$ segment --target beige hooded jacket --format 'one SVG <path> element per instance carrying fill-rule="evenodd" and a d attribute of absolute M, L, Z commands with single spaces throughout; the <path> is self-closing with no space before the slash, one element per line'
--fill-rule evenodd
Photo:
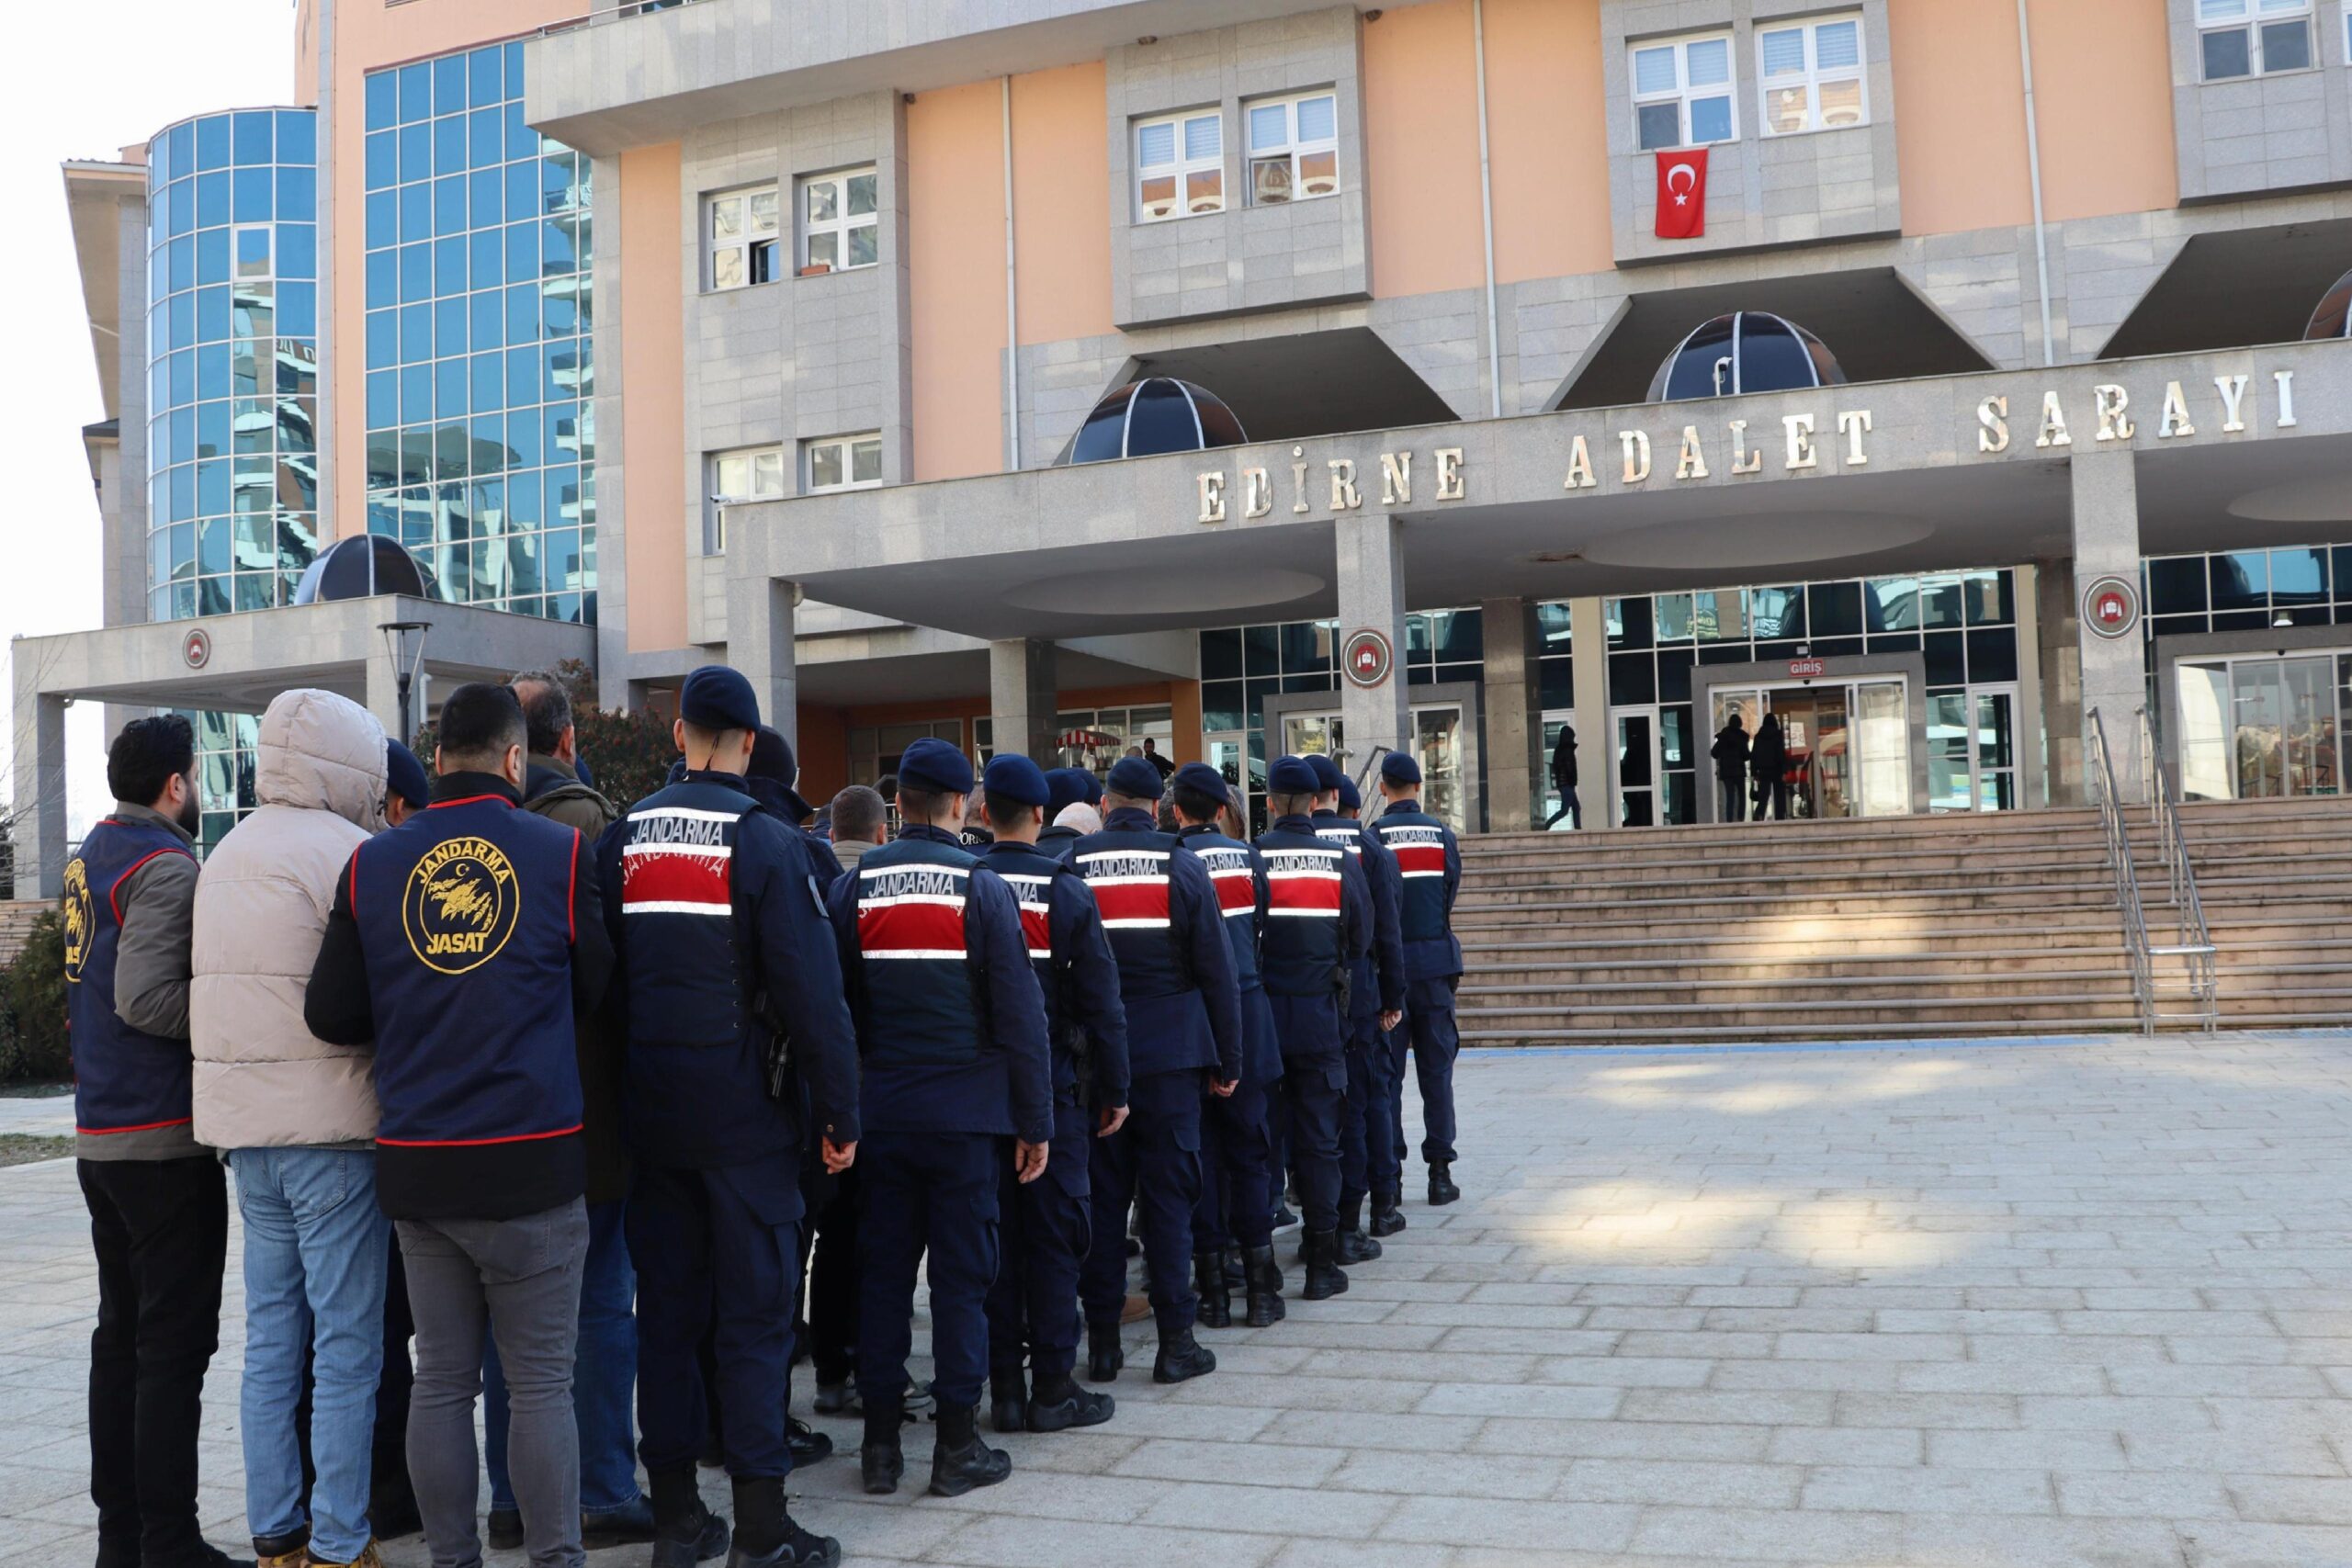
<path fill-rule="evenodd" d="M 381 827 L 386 779 L 385 735 L 376 717 L 346 698 L 316 689 L 280 693 L 261 719 L 255 784 L 260 808 L 236 825 L 206 858 L 195 897 L 190 1004 L 195 1138 L 214 1148 L 362 1144 L 373 1138 L 378 1120 L 369 1051 L 328 1045 L 312 1036 L 303 1022 L 303 998 L 341 876 L 356 847 Z"/>

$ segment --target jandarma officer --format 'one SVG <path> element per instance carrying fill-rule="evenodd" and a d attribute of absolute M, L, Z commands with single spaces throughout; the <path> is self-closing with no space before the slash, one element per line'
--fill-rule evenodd
<path fill-rule="evenodd" d="M 1337 1237 L 1340 1126 L 1348 1081 L 1345 1014 L 1351 974 L 1370 947 L 1374 921 L 1370 890 L 1353 856 L 1318 834 L 1311 816 L 1318 788 L 1316 772 L 1303 758 L 1283 757 L 1268 769 L 1268 809 L 1274 821 L 1256 840 L 1268 881 L 1268 919 L 1261 957 L 1263 983 L 1273 1009 L 1284 1067 L 1284 1087 L 1305 1224 L 1300 1257 L 1306 1268 L 1304 1297 L 1315 1301 L 1347 1290 Z"/>
<path fill-rule="evenodd" d="M 1391 1032 L 1390 1110 L 1398 1160 L 1403 1156 L 1402 1069 L 1408 1042 L 1414 1057 L 1425 1122 L 1423 1156 L 1428 1168 L 1428 1200 L 1433 1206 L 1453 1202 L 1461 1193 L 1451 1179 L 1455 1127 L 1453 1075 L 1459 1046 L 1453 996 L 1463 970 L 1462 951 L 1449 923 L 1463 873 L 1458 843 L 1452 827 L 1420 808 L 1421 771 L 1412 756 L 1391 750 L 1382 760 L 1379 786 L 1386 806 L 1372 827 L 1396 861 L 1401 886 L 1401 927 L 1408 987 L 1405 1025 Z"/>
<path fill-rule="evenodd" d="M 656 1519 L 653 1568 L 684 1568 L 729 1550 L 729 1526 L 699 1501 L 695 1467 L 708 1428 L 707 1395 L 717 1393 L 723 1459 L 733 1482 L 732 1568 L 829 1568 L 840 1559 L 837 1542 L 805 1530 L 786 1514 L 783 1483 L 793 1466 L 786 1425 L 803 1138 L 818 1141 L 827 1168 L 846 1169 L 860 1137 L 856 1053 L 831 927 L 810 875 L 811 858 L 798 830 L 762 806 L 745 784 L 761 723 L 750 682 L 727 666 L 703 666 L 685 679 L 673 733 L 687 768 L 682 779 L 638 803 L 598 842 L 605 919 L 619 957 L 611 1006 L 627 1028 L 626 1081 L 636 1175 L 626 1224 L 639 1275 L 640 1452 L 650 1482 Z M 707 1332 L 715 1339 L 718 1389 L 706 1390 L 699 1351 Z M 790 1041 L 788 1064 L 775 1058 L 779 1037 Z"/>
<path fill-rule="evenodd" d="M 1200 1128 L 1204 1073 L 1210 1093 L 1232 1094 L 1244 1071 L 1238 989 L 1214 888 L 1204 866 L 1172 834 L 1158 831 L 1154 810 L 1163 784 L 1157 768 L 1139 756 L 1121 759 L 1109 774 L 1105 829 L 1075 845 L 1072 862 L 1097 898 L 1121 973 L 1134 1079 L 1128 1123 L 1093 1145 L 1093 1235 L 1080 1285 L 1088 1324 L 1090 1380 L 1112 1382 L 1124 1363 L 1118 1331 L 1125 1282 L 1125 1219 L 1131 1202 L 1139 1209 L 1149 1295 L 1159 1336 L 1154 1382 L 1174 1383 L 1215 1370 L 1215 1357 L 1193 1338 L 1198 1303 L 1190 1281 L 1193 1213 L 1201 1186 Z"/>
<path fill-rule="evenodd" d="M 937 1410 L 931 1492 L 952 1496 L 1006 1479 L 1012 1461 L 977 1436 L 977 1406 L 989 1360 L 986 1294 L 998 1271 L 999 1161 L 1012 1157 L 1023 1182 L 1046 1176 L 1055 1124 L 1046 1013 L 1014 899 L 1006 884 L 957 841 L 975 782 L 970 763 L 956 747 L 926 738 L 903 753 L 897 776 L 901 837 L 870 852 L 833 886 L 830 904 L 863 1057 L 865 1146 L 861 1167 L 859 1386 L 866 1417 L 861 1478 L 868 1494 L 894 1492 L 903 1470 L 900 1432 L 917 1269 L 928 1252 Z"/>
<path fill-rule="evenodd" d="M 1387 1100 L 1388 1052 L 1382 1033 L 1399 1022 L 1406 990 L 1401 938 L 1401 894 L 1394 859 L 1359 820 L 1340 813 L 1361 808 L 1355 786 L 1327 755 L 1317 754 L 1306 759 L 1317 774 L 1317 800 L 1313 820 L 1318 837 L 1345 848 L 1359 863 L 1372 894 L 1374 922 L 1372 956 L 1358 962 L 1351 982 L 1348 1024 L 1348 1093 L 1342 1122 L 1340 1242 L 1341 1262 L 1366 1262 L 1381 1256 L 1381 1245 L 1361 1227 L 1365 1195 L 1375 1194 L 1374 1224 L 1381 1235 L 1401 1228 L 1386 1202 L 1396 1166 Z"/>
<path fill-rule="evenodd" d="M 1105 1422 L 1115 1408 L 1110 1393 L 1083 1389 L 1071 1379 L 1079 1339 L 1078 1285 L 1091 1231 L 1090 1155 L 1092 1138 L 1115 1133 L 1126 1119 L 1130 1079 L 1125 1022 L 1116 966 L 1094 897 L 1074 870 L 1037 843 L 1055 793 L 1046 775 L 1027 757 L 1008 753 L 989 761 L 982 782 L 985 810 L 994 838 L 980 863 L 1004 879 L 1019 903 L 1028 953 L 1042 987 L 1053 1050 L 1055 1128 L 1048 1171 L 1043 1179 L 1020 1184 L 1010 1160 L 1001 1162 L 1001 1267 L 989 1296 L 991 1404 L 997 1431 L 1052 1431 Z M 1024 1348 L 1030 1384 L 1023 1386 Z"/>

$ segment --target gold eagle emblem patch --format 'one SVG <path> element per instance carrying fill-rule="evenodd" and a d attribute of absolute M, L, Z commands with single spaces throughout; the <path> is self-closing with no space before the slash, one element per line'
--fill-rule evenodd
<path fill-rule="evenodd" d="M 404 888 L 402 916 L 404 931 L 416 956 L 429 967 L 443 974 L 460 975 L 481 966 L 503 948 L 517 922 L 520 898 L 514 868 L 495 844 L 478 837 L 459 837 L 433 847 L 413 867 Z"/>

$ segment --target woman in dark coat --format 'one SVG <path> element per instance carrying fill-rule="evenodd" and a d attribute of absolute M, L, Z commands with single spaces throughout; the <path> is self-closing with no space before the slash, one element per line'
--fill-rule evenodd
<path fill-rule="evenodd" d="M 1747 819 L 1747 778 L 1750 750 L 1749 740 L 1739 715 L 1735 711 L 1714 739 L 1711 752 L 1719 786 L 1720 821 L 1738 823 Z"/>
<path fill-rule="evenodd" d="M 1757 786 L 1754 819 L 1763 820 L 1769 807 L 1773 821 L 1787 819 L 1788 788 L 1786 778 L 1786 748 L 1782 728 L 1777 715 L 1767 715 L 1762 721 L 1750 747 L 1750 769 Z"/>
<path fill-rule="evenodd" d="M 1550 773 L 1555 790 L 1561 801 L 1561 806 L 1544 823 L 1545 831 L 1551 829 L 1564 815 L 1570 818 L 1572 829 L 1581 830 L 1581 816 L 1577 786 L 1578 781 L 1576 736 L 1573 727 L 1564 724 L 1551 755 Z"/>

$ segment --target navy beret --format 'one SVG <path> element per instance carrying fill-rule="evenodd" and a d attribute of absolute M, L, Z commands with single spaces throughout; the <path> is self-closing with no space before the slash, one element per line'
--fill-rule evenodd
<path fill-rule="evenodd" d="M 1329 793 L 1339 790 L 1344 781 L 1344 775 L 1333 760 L 1326 753 L 1317 752 L 1309 754 L 1305 759 L 1313 772 L 1317 781 L 1316 793 Z"/>
<path fill-rule="evenodd" d="M 944 740 L 926 737 L 911 743 L 900 756 L 897 773 L 901 788 L 968 795 L 974 790 L 975 777 L 968 759 L 959 748 Z"/>
<path fill-rule="evenodd" d="M 1291 754 L 1276 759 L 1267 773 L 1269 793 L 1286 795 L 1311 795 L 1318 792 L 1317 781 L 1312 765 L 1303 758 Z"/>
<path fill-rule="evenodd" d="M 1170 782 L 1201 793 L 1221 802 L 1227 798 L 1227 781 L 1217 769 L 1204 762 L 1196 761 L 1181 765 L 1175 772 Z"/>
<path fill-rule="evenodd" d="M 388 794 L 398 797 L 413 808 L 422 808 L 430 805 L 430 784 L 423 763 L 413 751 L 398 740 L 388 739 L 386 744 L 386 767 Z"/>
<path fill-rule="evenodd" d="M 1143 757 L 1123 757 L 1111 768 L 1107 786 L 1108 790 L 1132 799 L 1156 801 L 1161 796 L 1163 781 L 1159 770 Z"/>
<path fill-rule="evenodd" d="M 1400 750 L 1390 750 L 1383 756 L 1380 768 L 1381 777 L 1393 784 L 1419 784 L 1422 781 L 1422 774 L 1418 763 L 1410 754 Z"/>
<path fill-rule="evenodd" d="M 1340 807 L 1345 810 L 1360 810 L 1362 807 L 1362 798 L 1360 791 L 1352 779 L 1342 774 L 1337 786 Z"/>
<path fill-rule="evenodd" d="M 1046 803 L 1049 817 L 1057 817 L 1065 807 L 1086 800 L 1091 776 L 1082 770 L 1070 767 L 1058 767 L 1044 772 L 1050 795 Z"/>
<path fill-rule="evenodd" d="M 753 748 L 747 772 L 749 776 L 767 779 L 788 788 L 797 781 L 797 761 L 790 744 L 779 732 L 763 724 L 755 731 Z"/>
<path fill-rule="evenodd" d="M 1027 756 L 1016 753 L 996 755 L 987 765 L 982 782 L 988 793 L 1002 795 L 1025 806 L 1043 807 L 1052 804 L 1054 791 L 1045 773 Z"/>
<path fill-rule="evenodd" d="M 1087 805 L 1099 807 L 1104 792 L 1103 780 L 1089 769 L 1072 769 L 1079 774 L 1083 789 L 1083 800 Z"/>
<path fill-rule="evenodd" d="M 725 665 L 704 665 L 688 673 L 680 692 L 679 716 L 684 721 L 706 730 L 723 731 L 759 728 L 760 719 L 756 699 L 747 678 Z"/>

